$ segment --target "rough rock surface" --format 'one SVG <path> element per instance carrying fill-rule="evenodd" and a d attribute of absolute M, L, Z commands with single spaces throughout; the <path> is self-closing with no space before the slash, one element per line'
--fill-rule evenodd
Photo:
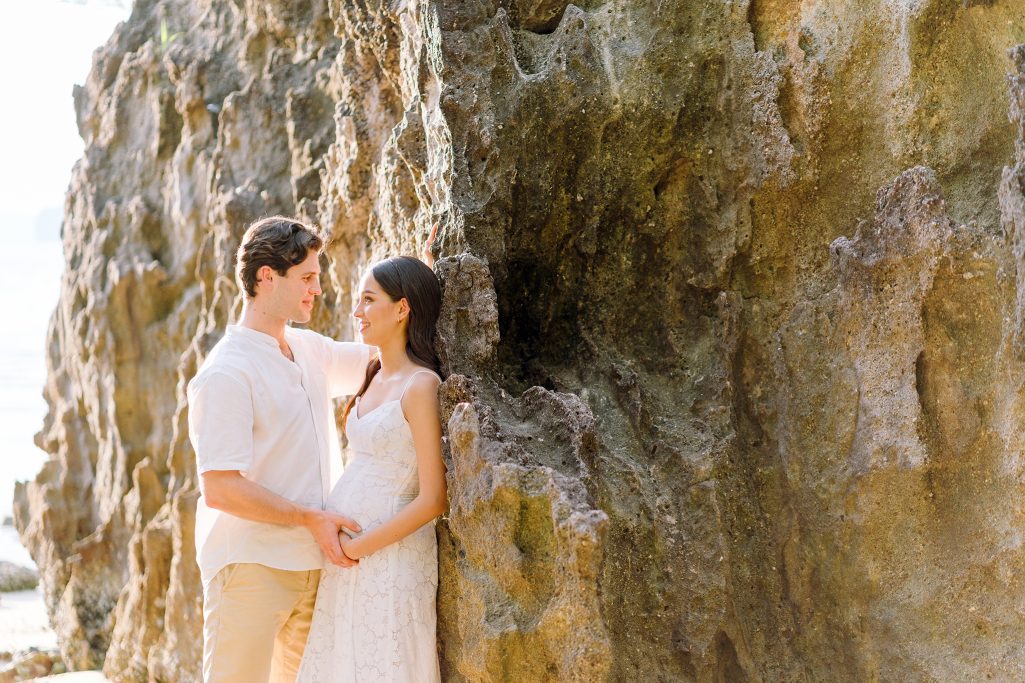
<path fill-rule="evenodd" d="M 37 587 L 39 581 L 38 572 L 31 568 L 22 566 L 6 561 L 0 561 L 0 593 L 14 591 L 31 590 Z"/>
<path fill-rule="evenodd" d="M 136 0 L 132 16 L 100 51 L 75 103 L 87 153 L 74 170 L 63 225 L 67 269 L 50 333 L 49 414 L 38 441 L 53 457 L 36 479 L 17 490 L 16 522 L 37 563 L 65 660 L 75 669 L 101 665 L 112 681 L 197 680 L 201 597 L 191 538 L 197 481 L 185 431 L 184 384 L 238 308 L 231 258 L 246 221 L 276 211 L 318 222 L 334 238 L 325 256 L 327 288 L 313 327 L 348 338 L 352 285 L 367 262 L 388 253 L 417 253 L 432 221 L 441 220 L 438 271 L 446 284 L 441 336 L 451 512 L 441 527 L 440 635 L 447 680 L 1013 680 L 1025 677 L 1022 526 L 1025 318 L 1025 50 L 1007 51 L 1024 37 L 1025 7 L 1015 3 L 696 1 L 344 0 Z"/>
<path fill-rule="evenodd" d="M 32 681 L 54 674 L 59 674 L 64 672 L 63 664 L 56 658 L 57 652 L 30 651 L 19 655 L 14 661 L 0 669 L 0 683 L 14 683 L 20 681 Z"/>

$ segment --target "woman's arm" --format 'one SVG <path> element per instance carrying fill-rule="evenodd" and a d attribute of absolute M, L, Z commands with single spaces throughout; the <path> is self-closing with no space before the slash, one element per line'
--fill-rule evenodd
<path fill-rule="evenodd" d="M 441 450 L 441 436 L 440 409 L 437 393 L 439 379 L 427 373 L 422 373 L 415 377 L 402 399 L 401 406 L 411 429 L 416 453 L 419 478 L 419 492 L 416 498 L 386 522 L 356 538 L 350 539 L 344 532 L 340 536 L 342 550 L 350 558 L 359 559 L 406 537 L 447 510 L 447 498 L 444 465 Z"/>

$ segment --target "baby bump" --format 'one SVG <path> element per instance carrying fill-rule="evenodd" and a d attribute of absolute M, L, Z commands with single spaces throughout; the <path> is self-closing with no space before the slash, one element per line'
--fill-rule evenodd
<path fill-rule="evenodd" d="M 350 469 L 340 478 L 328 497 L 326 505 L 327 510 L 350 516 L 362 526 L 364 530 L 380 524 L 391 517 L 406 504 L 411 496 L 398 495 L 396 482 L 391 478 L 367 470 L 359 471 Z"/>

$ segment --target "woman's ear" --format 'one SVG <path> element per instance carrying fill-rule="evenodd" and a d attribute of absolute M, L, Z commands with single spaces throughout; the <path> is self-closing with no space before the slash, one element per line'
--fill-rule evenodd
<path fill-rule="evenodd" d="M 399 320 L 401 321 L 407 319 L 410 311 L 410 307 L 406 298 L 399 299 Z"/>

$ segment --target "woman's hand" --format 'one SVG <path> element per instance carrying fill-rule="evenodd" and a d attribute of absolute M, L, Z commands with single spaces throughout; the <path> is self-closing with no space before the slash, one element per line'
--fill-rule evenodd
<path fill-rule="evenodd" d="M 354 539 L 348 535 L 345 531 L 339 532 L 339 541 L 342 552 L 353 564 L 358 564 L 359 558 Z"/>

